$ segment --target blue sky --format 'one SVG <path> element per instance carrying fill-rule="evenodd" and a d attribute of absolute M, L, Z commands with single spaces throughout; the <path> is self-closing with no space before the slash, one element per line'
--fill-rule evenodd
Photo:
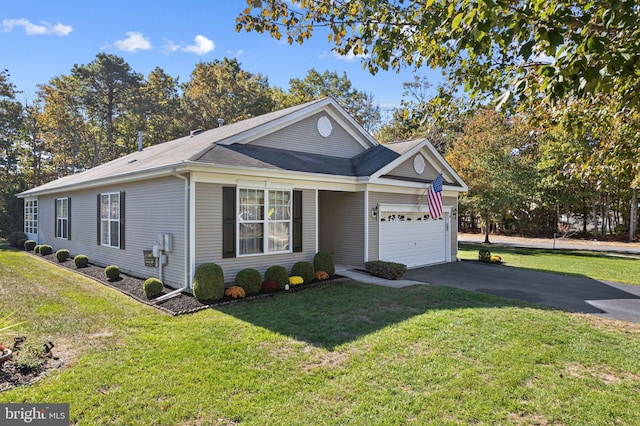
<path fill-rule="evenodd" d="M 340 58 L 332 52 L 325 33 L 318 32 L 304 45 L 292 45 L 274 39 L 268 35 L 235 31 L 235 19 L 245 6 L 245 0 L 183 0 L 179 1 L 157 0 L 94 0 L 90 1 L 18 0 L 5 0 L 0 11 L 0 69 L 9 69 L 10 80 L 22 93 L 19 100 L 28 101 L 34 97 L 38 84 L 46 83 L 54 76 L 69 74 L 74 64 L 86 64 L 92 61 L 98 53 L 105 52 L 121 56 L 135 71 L 146 75 L 157 66 L 184 83 L 198 62 L 208 62 L 226 57 L 239 59 L 243 70 L 267 76 L 271 85 L 288 90 L 290 78 L 304 78 L 309 70 L 345 72 L 356 89 L 372 93 L 383 110 L 398 106 L 402 96 L 402 83 L 413 79 L 414 71 L 407 69 L 398 74 L 394 72 L 380 72 L 373 76 L 363 69 L 359 58 Z M 426 69 L 417 73 L 428 76 L 435 85 L 440 73 Z"/>

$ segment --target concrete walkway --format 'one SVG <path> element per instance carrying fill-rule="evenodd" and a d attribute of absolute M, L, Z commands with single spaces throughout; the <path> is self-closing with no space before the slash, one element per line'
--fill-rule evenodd
<path fill-rule="evenodd" d="M 353 267 L 344 265 L 335 265 L 336 273 L 337 274 L 350 278 L 359 282 L 385 286 L 395 288 L 401 288 L 416 285 L 425 284 L 424 282 L 406 279 L 396 280 L 389 280 L 382 278 L 376 277 L 365 272 L 361 272 Z"/>

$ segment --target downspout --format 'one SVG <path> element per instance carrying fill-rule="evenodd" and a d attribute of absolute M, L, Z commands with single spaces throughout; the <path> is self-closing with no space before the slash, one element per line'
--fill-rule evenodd
<path fill-rule="evenodd" d="M 183 287 L 168 293 L 157 298 L 152 301 L 154 304 L 171 298 L 177 296 L 190 288 L 190 275 L 189 252 L 190 245 L 189 244 L 190 238 L 189 224 L 190 210 L 189 206 L 190 192 L 189 178 L 176 173 L 174 168 L 171 174 L 185 182 L 184 197 L 184 211 L 185 215 L 184 222 L 184 239 L 185 243 L 184 248 L 184 269 L 185 273 L 184 280 L 185 283 Z"/>

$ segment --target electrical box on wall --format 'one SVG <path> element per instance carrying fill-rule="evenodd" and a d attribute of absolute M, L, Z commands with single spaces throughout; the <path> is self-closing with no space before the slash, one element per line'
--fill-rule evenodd
<path fill-rule="evenodd" d="M 172 234 L 168 233 L 164 234 L 158 234 L 156 238 L 156 246 L 157 246 L 159 250 L 167 252 L 172 252 Z"/>

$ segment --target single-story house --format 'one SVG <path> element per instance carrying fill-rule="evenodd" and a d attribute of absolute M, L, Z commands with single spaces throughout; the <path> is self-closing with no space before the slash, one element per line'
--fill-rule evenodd
<path fill-rule="evenodd" d="M 410 267 L 457 260 L 457 205 L 459 193 L 467 191 L 467 186 L 426 139 L 380 144 L 331 98 L 325 98 L 205 131 L 195 131 L 189 136 L 145 148 L 78 174 L 70 175 L 18 194 L 24 200 L 26 232 L 29 238 L 57 249 L 68 249 L 72 256 L 84 254 L 97 266 L 116 265 L 125 273 L 142 278 L 158 276 L 172 288 L 190 287 L 197 265 L 212 261 L 222 266 L 226 281 L 231 282 L 239 270 L 250 267 L 263 272 L 271 265 L 290 267 L 297 261 L 311 261 L 319 249 L 332 251 L 336 264 L 361 266 L 368 260 L 394 260 Z M 443 217 L 431 218 L 427 201 L 427 189 L 442 172 Z"/>

